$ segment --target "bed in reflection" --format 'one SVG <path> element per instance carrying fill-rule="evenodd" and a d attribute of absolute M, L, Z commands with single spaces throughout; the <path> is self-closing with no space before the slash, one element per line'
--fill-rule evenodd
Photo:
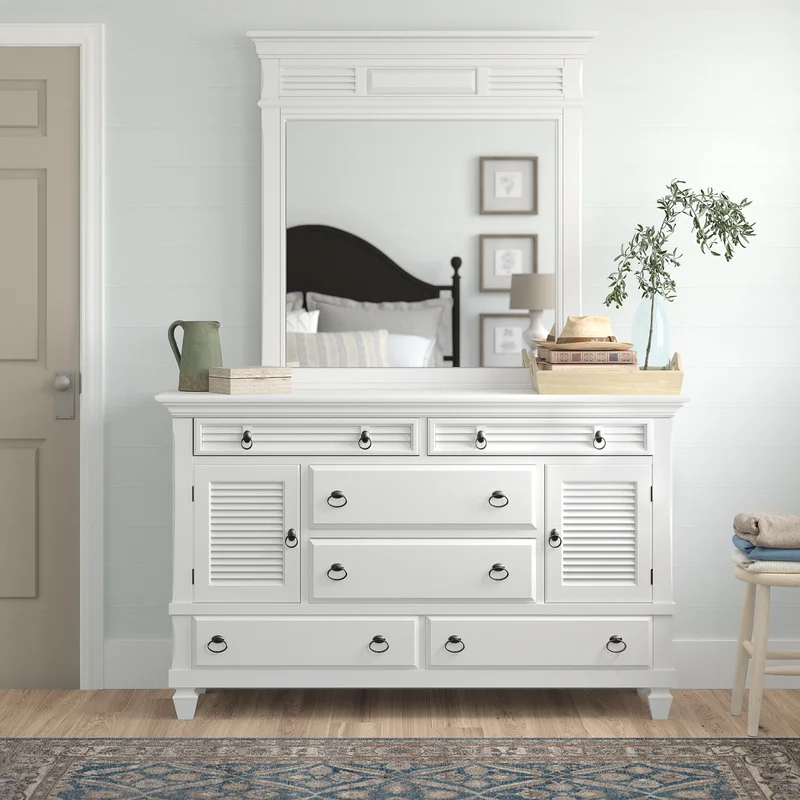
<path fill-rule="evenodd" d="M 452 258 L 453 276 L 450 285 L 433 285 L 413 276 L 372 244 L 347 231 L 325 225 L 299 225 L 287 229 L 286 277 L 287 363 L 308 367 L 458 367 L 460 362 L 460 257 Z"/>

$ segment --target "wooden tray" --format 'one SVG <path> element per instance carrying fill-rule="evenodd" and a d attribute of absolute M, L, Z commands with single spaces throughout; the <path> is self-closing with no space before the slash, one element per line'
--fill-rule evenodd
<path fill-rule="evenodd" d="M 667 369 L 661 370 L 641 370 L 636 371 L 622 370 L 619 373 L 603 369 L 595 373 L 583 369 L 572 373 L 565 369 L 549 371 L 539 369 L 535 359 L 531 360 L 527 351 L 522 350 L 523 364 L 530 370 L 533 389 L 540 394 L 625 394 L 632 395 L 655 394 L 680 394 L 683 380 L 682 361 L 679 353 L 674 354 Z"/>

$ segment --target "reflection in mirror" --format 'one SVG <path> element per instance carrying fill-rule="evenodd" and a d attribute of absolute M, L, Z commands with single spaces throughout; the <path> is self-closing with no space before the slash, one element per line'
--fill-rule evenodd
<path fill-rule="evenodd" d="M 556 229 L 556 128 L 553 120 L 473 121 L 293 121 L 286 123 L 286 285 L 287 363 L 304 366 L 465 367 L 521 366 L 520 351 L 530 338 L 553 324 Z"/>

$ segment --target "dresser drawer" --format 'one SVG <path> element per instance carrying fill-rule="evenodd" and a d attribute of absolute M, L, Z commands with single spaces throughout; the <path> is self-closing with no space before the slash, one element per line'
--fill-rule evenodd
<path fill-rule="evenodd" d="M 542 485 L 539 466 L 503 466 L 499 467 L 459 466 L 442 467 L 417 465 L 409 467 L 355 466 L 309 466 L 311 490 L 311 521 L 315 527 L 342 528 L 364 526 L 387 528 L 446 526 L 452 529 L 467 527 L 484 526 L 493 528 L 515 526 L 535 529 Z"/>
<path fill-rule="evenodd" d="M 463 420 L 430 418 L 428 422 L 428 451 L 430 455 L 537 455 L 541 454 L 578 455 L 602 454 L 607 455 L 642 455 L 651 453 L 650 425 L 646 420 L 634 421 L 607 421 L 544 419 L 485 419 Z"/>
<path fill-rule="evenodd" d="M 273 667 L 418 667 L 418 620 L 414 617 L 296 617 L 194 617 L 194 649 L 196 666 L 221 668 L 236 667 L 268 668 Z M 375 636 L 384 638 L 385 642 L 372 642 Z"/>
<path fill-rule="evenodd" d="M 428 621 L 428 662 L 431 667 L 522 668 L 555 667 L 619 668 L 651 666 L 652 622 L 650 617 L 430 617 Z M 620 637 L 620 642 L 611 641 L 611 637 Z M 622 650 L 616 654 L 610 650 Z"/>
<path fill-rule="evenodd" d="M 416 539 L 312 539 L 310 543 L 311 555 L 311 595 L 313 599 L 330 600 L 415 600 L 426 599 L 449 600 L 532 600 L 535 596 L 535 540 Z"/>
<path fill-rule="evenodd" d="M 207 419 L 196 419 L 194 423 L 194 455 L 350 455 L 364 457 L 372 455 L 419 455 L 418 419 L 378 420 L 332 419 L 257 419 L 253 420 Z"/>

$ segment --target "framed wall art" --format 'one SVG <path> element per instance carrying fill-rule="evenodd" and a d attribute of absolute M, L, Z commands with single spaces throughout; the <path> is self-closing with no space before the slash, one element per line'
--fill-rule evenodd
<path fill-rule="evenodd" d="M 526 348 L 523 336 L 524 331 L 529 327 L 529 316 L 525 314 L 508 314 L 504 313 L 496 314 L 480 314 L 481 367 L 522 367 L 521 351 Z"/>
<path fill-rule="evenodd" d="M 517 157 L 506 156 L 502 157 L 480 157 L 480 214 L 525 214 L 530 215 L 538 213 L 538 159 L 532 156 L 521 156 Z"/>
<path fill-rule="evenodd" d="M 515 274 L 530 274 L 537 271 L 537 249 L 538 237 L 534 234 L 482 234 L 479 241 L 480 285 L 480 292 L 509 292 L 511 287 L 511 276 Z"/>

